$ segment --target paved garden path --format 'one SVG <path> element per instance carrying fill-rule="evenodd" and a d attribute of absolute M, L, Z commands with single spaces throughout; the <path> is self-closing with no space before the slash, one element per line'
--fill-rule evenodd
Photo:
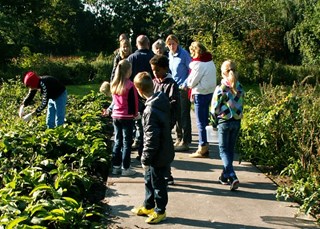
<path fill-rule="evenodd" d="M 299 207 L 295 202 L 281 201 L 276 200 L 276 185 L 255 167 L 248 162 L 242 162 L 240 165 L 237 160 L 233 163 L 241 184 L 237 191 L 230 191 L 228 186 L 221 185 L 217 180 L 221 172 L 222 164 L 218 154 L 217 142 L 210 143 L 210 158 L 206 159 L 190 159 L 188 155 L 196 149 L 198 136 L 193 112 L 192 111 L 193 140 L 190 151 L 181 153 L 176 153 L 175 159 L 172 165 L 172 172 L 175 179 L 175 184 L 169 187 L 169 202 L 167 206 L 167 219 L 163 222 L 157 225 L 149 225 L 144 222 L 146 218 L 135 216 L 130 210 L 134 207 L 142 204 L 144 197 L 144 188 L 143 171 L 139 163 L 135 160 L 136 152 L 132 153 L 132 164 L 137 173 L 134 177 L 125 177 L 117 176 L 109 177 L 107 194 L 108 204 L 110 207 L 110 217 L 111 221 L 108 228 L 128 228 L 132 229 L 141 228 L 177 228 L 181 229 L 190 228 L 252 229 L 281 228 L 285 229 L 300 228 L 308 229 L 311 228 L 319 228 L 312 217 L 297 212 Z"/>

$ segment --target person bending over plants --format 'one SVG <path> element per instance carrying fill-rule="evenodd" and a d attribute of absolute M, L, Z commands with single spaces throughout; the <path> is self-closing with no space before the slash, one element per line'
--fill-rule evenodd
<path fill-rule="evenodd" d="M 66 111 L 67 95 L 67 91 L 65 86 L 56 78 L 52 76 L 38 76 L 35 72 L 31 71 L 25 74 L 23 81 L 24 85 L 28 87 L 29 91 L 27 95 L 24 99 L 20 107 L 19 112 L 19 116 L 25 121 L 30 121 L 33 116 L 39 116 L 43 110 L 47 107 L 47 111 L 46 124 L 48 128 L 53 128 L 64 124 Z M 24 115 L 24 107 L 31 105 L 33 99 L 37 92 L 40 91 L 42 98 L 41 103 L 35 110 L 28 114 Z"/>

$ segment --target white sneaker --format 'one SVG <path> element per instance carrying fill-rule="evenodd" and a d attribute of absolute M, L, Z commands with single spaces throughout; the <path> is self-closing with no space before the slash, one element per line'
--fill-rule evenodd
<path fill-rule="evenodd" d="M 121 175 L 124 176 L 131 176 L 137 173 L 136 172 L 136 171 L 130 168 L 126 169 L 122 169 Z"/>
<path fill-rule="evenodd" d="M 121 166 L 113 166 L 112 170 L 112 174 L 115 175 L 120 175 L 122 171 L 121 170 Z"/>

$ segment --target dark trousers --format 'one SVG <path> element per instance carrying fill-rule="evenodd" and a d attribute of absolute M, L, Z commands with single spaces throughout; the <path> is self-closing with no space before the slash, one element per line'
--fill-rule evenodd
<path fill-rule="evenodd" d="M 186 90 L 180 90 L 180 100 L 181 106 L 180 115 L 180 119 L 178 118 L 176 125 L 176 136 L 178 141 L 182 141 L 185 143 L 190 144 L 192 140 L 191 130 L 191 117 L 190 113 L 191 105 L 190 99 L 188 97 L 188 91 Z"/>
<path fill-rule="evenodd" d="M 156 168 L 151 166 L 150 166 L 149 170 L 145 172 L 145 177 L 144 175 L 145 183 L 145 197 L 144 206 L 148 209 L 154 208 L 155 212 L 162 214 L 165 212 L 167 203 L 168 203 L 168 197 L 167 188 L 164 176 L 167 170 L 167 167 Z"/>

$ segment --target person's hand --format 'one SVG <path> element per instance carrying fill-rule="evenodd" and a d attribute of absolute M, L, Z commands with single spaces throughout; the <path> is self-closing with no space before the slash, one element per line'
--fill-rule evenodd
<path fill-rule="evenodd" d="M 141 164 L 143 169 L 144 169 L 145 172 L 147 172 L 150 168 L 151 167 L 143 164 Z"/>
<path fill-rule="evenodd" d="M 134 119 L 135 120 L 140 120 L 141 119 L 141 115 L 139 111 L 137 115 Z"/>
<path fill-rule="evenodd" d="M 21 105 L 19 109 L 19 116 L 21 119 L 24 115 L 24 105 Z"/>
<path fill-rule="evenodd" d="M 190 102 L 193 103 L 194 101 L 194 95 L 191 95 L 190 98 Z"/>
<path fill-rule="evenodd" d="M 103 109 L 102 112 L 102 116 L 105 117 L 110 117 L 112 113 L 112 110 L 108 109 Z"/>

